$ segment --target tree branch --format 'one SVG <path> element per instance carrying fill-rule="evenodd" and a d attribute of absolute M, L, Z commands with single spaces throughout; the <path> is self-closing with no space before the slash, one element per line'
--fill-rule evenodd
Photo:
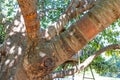
<path fill-rule="evenodd" d="M 80 14 L 89 9 L 93 7 L 95 2 L 93 0 L 86 2 L 83 0 L 84 1 L 78 0 L 72 0 L 70 4 L 64 13 L 64 14 L 61 15 L 57 21 L 50 25 L 48 27 L 43 33 L 43 38 L 47 38 L 45 39 L 49 40 L 55 36 L 60 34 L 64 29 L 64 27 L 71 19 L 75 18 Z M 92 1 L 94 2 L 91 2 Z"/>
<path fill-rule="evenodd" d="M 62 77 L 73 75 L 75 73 L 80 71 L 84 69 L 88 66 L 89 66 L 90 63 L 97 57 L 101 54 L 106 51 L 113 50 L 120 49 L 120 44 L 111 44 L 113 45 L 109 45 L 99 50 L 89 57 L 82 63 L 76 67 L 73 67 L 73 69 L 64 70 L 60 71 L 56 71 L 52 73 L 48 76 L 46 76 L 53 79 L 56 78 L 64 78 Z"/>
<path fill-rule="evenodd" d="M 37 12 L 37 4 L 38 0 L 18 0 L 18 3 L 21 9 L 22 15 L 23 15 L 26 28 L 27 35 L 28 39 L 28 44 L 33 44 L 33 46 L 37 45 L 38 43 L 38 38 L 40 41 L 40 34 L 39 36 L 40 30 L 40 25 L 39 18 Z"/>
<path fill-rule="evenodd" d="M 79 20 L 75 22 L 77 23 L 72 24 L 67 30 L 54 38 L 49 41 L 48 42 L 49 47 L 52 52 L 54 53 L 53 55 L 56 61 L 57 61 L 55 66 L 57 67 L 58 66 L 64 62 L 69 59 L 81 49 L 90 41 L 100 32 L 102 31 L 115 21 L 117 19 L 120 17 L 120 11 L 119 9 L 120 5 L 119 0 L 115 0 L 113 4 L 113 1 L 111 0 L 106 0 L 99 3 L 99 4 L 94 7 Z M 114 8 L 116 8 L 115 10 L 114 12 Z M 117 12 L 117 14 L 114 13 Z M 111 14 L 106 14 L 109 13 Z M 107 8 L 104 8 L 105 7 Z"/>
<path fill-rule="evenodd" d="M 114 0 L 114 3 L 113 0 L 106 0 L 104 1 L 103 1 L 96 5 L 85 15 L 79 20 L 75 23 L 70 26 L 67 31 L 64 32 L 58 36 L 57 36 L 54 38 L 50 40 L 50 43 L 48 42 L 50 46 L 48 47 L 50 47 L 54 54 L 53 55 L 56 61 L 55 63 L 56 63 L 55 67 L 59 66 L 61 64 L 69 59 L 81 49 L 90 41 L 100 32 L 102 31 L 115 21 L 117 19 L 120 17 L 120 12 L 119 8 L 120 6 L 120 1 L 118 0 Z M 88 65 L 80 64 L 82 65 L 78 68 L 82 69 Z M 91 57 L 89 58 L 91 58 L 95 57 L 93 56 Z M 117 12 L 117 14 L 114 13 Z M 76 71 L 75 69 L 74 71 Z M 111 14 L 108 14 L 109 13 Z"/>
<path fill-rule="evenodd" d="M 0 57 L 3 56 L 7 55 L 6 54 L 5 48 L 3 44 L 0 44 Z"/>
<path fill-rule="evenodd" d="M 4 58 L 2 58 L 2 60 L 0 64 L 0 80 L 6 80 L 13 79 L 14 75 L 15 77 L 15 73 L 16 73 L 18 68 L 21 63 L 22 65 L 23 55 L 25 54 L 26 46 L 26 42 L 25 44 L 26 38 L 25 38 L 26 36 L 24 22 L 22 21 L 24 21 L 20 11 L 18 11 L 12 23 L 6 27 L 6 38 L 4 43 L 6 54 Z"/>

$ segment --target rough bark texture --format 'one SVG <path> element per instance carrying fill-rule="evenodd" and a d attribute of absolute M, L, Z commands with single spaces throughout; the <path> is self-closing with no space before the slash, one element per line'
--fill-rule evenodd
<path fill-rule="evenodd" d="M 25 53 L 26 49 L 26 39 L 25 34 L 26 36 L 25 32 L 25 28 L 23 24 L 23 23 L 22 19 L 23 20 L 20 13 L 18 12 L 14 20 L 11 24 L 7 25 L 6 30 L 7 28 L 7 32 L 6 39 L 3 45 L 4 45 L 4 49 L 6 53 L 4 56 L 1 57 L 3 57 L 1 61 L 0 68 L 0 80 L 11 80 L 13 79 L 13 75 L 14 77 L 17 69 L 18 69 L 19 65 L 23 64 L 22 63 L 23 55 Z"/>
<path fill-rule="evenodd" d="M 36 7 L 35 5 L 37 1 L 35 0 L 18 0 L 20 5 L 23 16 L 25 21 L 24 22 L 22 18 L 20 20 L 20 14 L 16 17 L 11 26 L 12 27 L 8 27 L 6 40 L 4 44 L 5 46 L 6 55 L 5 56 L 2 60 L 0 66 L 0 80 L 13 80 L 11 79 L 20 80 L 47 80 L 43 77 L 51 73 L 54 69 L 67 60 L 73 56 L 76 52 L 82 48 L 100 32 L 110 25 L 113 22 L 120 17 L 120 0 L 105 0 L 96 5 L 85 15 L 79 20 L 72 24 L 68 30 L 55 37 L 48 41 L 46 41 L 43 39 L 38 37 L 39 35 L 39 31 L 38 33 L 39 27 L 39 21 L 37 18 Z M 27 34 L 26 36 L 25 29 L 25 28 L 23 24 L 25 22 L 26 30 Z M 31 6 L 32 10 L 29 8 Z"/>
<path fill-rule="evenodd" d="M 22 15 L 23 15 L 26 28 L 27 35 L 28 39 L 28 44 L 30 47 L 30 45 L 34 46 L 39 43 L 37 42 L 40 40 L 38 40 L 40 36 L 39 32 L 40 30 L 40 25 L 39 18 L 37 12 L 37 0 L 18 0 L 19 5 L 21 9 Z"/>

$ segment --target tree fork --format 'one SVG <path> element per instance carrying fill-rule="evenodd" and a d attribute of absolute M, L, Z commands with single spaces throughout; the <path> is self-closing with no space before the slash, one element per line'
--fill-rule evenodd
<path fill-rule="evenodd" d="M 44 75 L 46 75 L 51 72 L 52 72 L 52 70 L 70 58 L 79 50 L 82 48 L 91 40 L 101 31 L 105 29 L 107 27 L 113 22 L 120 17 L 120 9 L 119 11 L 120 4 L 119 2 L 120 0 L 115 0 L 114 2 L 111 0 L 107 0 L 102 2 L 101 2 L 93 8 L 83 17 L 75 23 L 71 25 L 69 29 L 63 33 L 54 38 L 44 45 L 45 47 L 46 45 L 45 51 L 43 51 L 45 54 L 50 55 L 50 53 L 52 58 L 53 56 L 53 63 L 55 63 L 53 67 L 50 70 L 50 71 L 46 69 L 41 70 L 40 73 L 36 78 L 38 78 Z M 42 63 L 38 63 L 39 65 L 34 66 L 36 67 L 40 67 L 37 69 L 42 68 L 42 64 Z M 36 75 L 30 71 L 30 76 L 32 73 L 31 79 L 35 77 Z M 49 50 L 51 53 L 46 52 L 50 47 L 50 50 Z M 117 13 L 119 14 L 114 14 L 115 11 L 119 12 Z M 32 70 L 34 71 L 35 70 L 36 72 L 37 68 L 36 68 Z M 44 60 L 45 57 L 41 58 Z M 108 13 L 110 14 L 106 15 L 104 15 Z M 44 72 L 47 71 L 48 71 L 48 73 Z M 45 65 L 43 66 L 44 68 L 45 66 Z M 31 67 L 27 68 L 30 69 L 30 68 Z M 33 65 L 32 66 L 33 68 Z"/>
<path fill-rule="evenodd" d="M 50 49 L 51 52 L 52 50 L 51 56 L 52 54 L 51 58 L 52 56 L 54 61 L 55 59 L 55 66 L 52 68 L 55 68 L 73 56 L 76 52 L 82 48 L 91 40 L 101 31 L 108 27 L 110 24 L 120 17 L 120 9 L 119 11 L 120 4 L 119 2 L 120 0 L 115 0 L 114 2 L 111 0 L 108 0 L 101 2 L 93 8 L 83 17 L 75 23 L 71 25 L 69 29 L 61 34 L 57 36 L 53 39 L 51 40 L 47 43 L 45 44 L 49 47 L 45 49 L 51 48 Z M 115 11 L 119 12 L 116 14 L 114 14 Z M 111 13 L 107 15 L 104 15 L 108 13 Z M 45 53 L 47 52 L 45 51 L 44 51 Z M 115 7 L 117 8 L 114 8 Z"/>

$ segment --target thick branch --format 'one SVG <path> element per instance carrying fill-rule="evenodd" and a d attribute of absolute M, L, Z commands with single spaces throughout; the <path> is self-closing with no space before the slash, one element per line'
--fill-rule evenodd
<path fill-rule="evenodd" d="M 60 71 L 53 72 L 53 73 L 49 75 L 49 78 L 53 78 L 51 79 L 58 78 L 64 78 L 62 77 L 73 75 L 75 73 L 80 71 L 84 69 L 97 57 L 101 54 L 106 51 L 113 50 L 120 49 L 120 44 L 111 44 L 113 45 L 109 45 L 99 50 L 89 57 L 82 63 L 79 65 L 77 66 L 79 67 L 73 67 L 73 69 L 71 69 Z M 48 76 L 47 75 L 47 77 L 48 77 Z"/>
<path fill-rule="evenodd" d="M 39 39 L 40 35 L 39 36 L 40 28 L 40 24 L 37 12 L 37 2 L 39 1 L 35 0 L 18 0 L 19 5 L 21 9 L 22 14 L 24 18 L 26 28 L 28 39 L 28 40 L 31 44 L 31 41 L 35 43 L 33 44 L 37 44 L 37 40 Z"/>
<path fill-rule="evenodd" d="M 73 56 L 78 51 L 82 48 L 91 40 L 101 31 L 102 31 L 115 21 L 117 19 L 120 17 L 120 11 L 119 9 L 120 5 L 119 0 L 114 0 L 114 2 L 111 0 L 106 0 L 101 2 L 99 2 L 101 3 L 97 5 L 93 8 L 83 17 L 75 23 L 71 25 L 69 29 L 52 40 L 51 39 L 52 46 L 54 43 L 54 51 L 56 54 L 54 55 L 58 56 L 59 55 L 60 62 L 61 62 L 61 59 L 66 60 Z M 116 11 L 117 13 L 117 14 L 115 13 Z M 59 62 L 57 62 L 58 63 L 59 65 Z M 111 14 L 108 14 L 109 13 Z"/>
<path fill-rule="evenodd" d="M 23 56 L 25 52 L 26 46 L 25 40 L 26 41 L 25 35 L 26 36 L 25 32 L 25 28 L 23 24 L 23 19 L 20 12 L 18 10 L 17 16 L 16 14 L 15 18 L 11 24 L 6 27 L 6 38 L 4 43 L 5 47 L 6 54 L 4 58 L 2 58 L 2 60 L 0 64 L 0 80 L 8 80 L 13 79 L 17 71 L 18 67 L 22 64 Z"/>
<path fill-rule="evenodd" d="M 80 14 L 87 10 L 88 10 L 94 6 L 94 1 L 92 0 L 89 2 L 90 1 L 87 2 L 79 0 L 72 0 L 71 3 L 66 10 L 64 14 L 62 14 L 58 20 L 52 24 L 48 26 L 48 30 L 47 28 L 45 32 L 44 30 L 43 37 L 46 38 L 48 40 L 52 38 L 56 35 L 59 35 L 62 31 L 67 23 L 72 19 L 75 18 Z"/>
<path fill-rule="evenodd" d="M 120 17 L 120 9 L 119 11 L 120 4 L 120 0 L 107 0 L 100 2 L 98 5 L 94 6 L 95 7 L 91 9 L 88 13 L 75 23 L 71 25 L 69 29 L 63 33 L 51 40 L 50 43 L 48 41 L 49 48 L 52 50 L 53 54 L 52 54 L 55 60 L 56 66 L 55 64 L 55 68 L 69 59 L 81 49 L 91 40 L 101 31 L 102 31 L 115 21 L 117 19 Z M 116 13 L 117 11 L 117 15 Z"/>

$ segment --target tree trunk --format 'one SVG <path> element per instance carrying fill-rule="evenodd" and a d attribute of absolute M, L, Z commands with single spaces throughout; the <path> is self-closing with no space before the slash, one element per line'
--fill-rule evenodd
<path fill-rule="evenodd" d="M 51 73 L 54 69 L 67 60 L 73 56 L 77 51 L 81 49 L 91 40 L 100 32 L 102 31 L 120 17 L 120 0 L 104 0 L 95 6 L 79 20 L 70 26 L 70 28 L 66 31 L 48 41 L 42 39 L 38 32 L 39 26 L 37 19 L 36 21 L 37 15 L 34 18 L 33 15 L 35 15 L 28 12 L 31 15 L 27 15 L 30 18 L 26 18 L 26 14 L 27 12 L 26 13 L 22 12 L 24 18 L 27 31 L 25 33 L 25 27 L 23 24 L 24 22 L 19 12 L 11 25 L 8 26 L 11 26 L 7 28 L 7 36 L 3 46 L 5 47 L 5 49 L 6 55 L 2 58 L 0 66 L 0 80 L 13 80 L 11 79 L 18 80 L 47 80 L 45 76 Z M 31 5 L 35 6 L 35 2 L 32 0 L 20 0 L 19 4 L 23 7 L 26 7 L 22 4 L 28 3 L 25 1 L 30 1 L 30 3 L 28 4 L 34 3 Z M 32 19 L 34 25 L 28 22 Z M 32 31 L 31 24 L 34 29 L 32 33 Z M 20 10 L 24 11 L 24 8 Z M 33 11 L 36 10 L 34 7 Z M 29 36 L 29 32 L 30 30 L 30 34 Z M 0 53 L 2 53 L 1 50 Z"/>

